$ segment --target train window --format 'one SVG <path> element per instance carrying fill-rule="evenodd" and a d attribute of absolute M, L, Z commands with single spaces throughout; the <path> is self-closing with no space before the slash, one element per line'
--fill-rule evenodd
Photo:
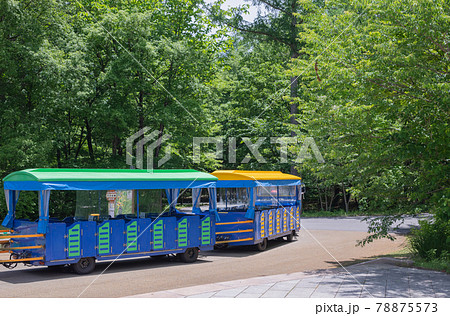
<path fill-rule="evenodd" d="M 296 201 L 296 187 L 294 186 L 280 186 L 279 189 L 279 201 L 281 205 L 286 206 L 294 205 Z"/>
<path fill-rule="evenodd" d="M 39 218 L 39 212 L 38 199 L 39 193 L 35 191 L 21 191 L 19 195 L 18 201 L 16 207 L 16 218 L 27 218 L 33 221 Z"/>
<path fill-rule="evenodd" d="M 135 190 L 89 190 L 87 191 L 76 191 L 76 205 L 75 218 L 79 220 L 87 220 L 91 214 L 98 214 L 100 218 L 114 218 L 120 215 L 131 215 L 136 214 L 136 203 Z"/>
<path fill-rule="evenodd" d="M 226 206 L 227 190 L 226 188 L 217 188 L 217 208 L 220 210 L 226 210 Z"/>
<path fill-rule="evenodd" d="M 106 190 L 97 190 L 99 191 L 90 190 L 88 191 L 76 191 L 76 203 L 75 218 L 79 220 L 87 220 L 90 214 L 98 214 L 102 217 L 108 217 L 108 202 L 106 198 Z"/>
<path fill-rule="evenodd" d="M 177 201 L 176 210 L 183 212 L 190 212 L 194 211 L 193 198 L 193 194 L 196 194 L 195 198 L 197 198 L 200 192 L 200 198 L 198 206 L 202 212 L 209 210 L 209 195 L 208 190 L 203 188 L 204 189 L 198 189 L 201 191 L 189 189 L 184 189 L 180 190 L 180 194 Z"/>
<path fill-rule="evenodd" d="M 276 186 L 262 186 L 257 188 L 257 196 L 255 205 L 257 209 L 263 209 L 277 207 L 279 206 L 278 199 L 278 187 Z"/>
<path fill-rule="evenodd" d="M 249 196 L 247 190 L 247 188 L 229 188 L 227 194 L 227 208 L 230 210 L 237 210 L 239 211 L 247 209 L 249 205 Z"/>
<path fill-rule="evenodd" d="M 244 211 L 248 208 L 249 204 L 249 194 L 247 188 L 218 188 L 217 191 L 217 206 L 219 210 L 234 211 Z"/>
<path fill-rule="evenodd" d="M 164 190 L 160 189 L 138 189 L 139 195 L 139 212 L 141 215 L 145 214 L 149 214 L 158 215 L 165 211 L 167 212 L 169 209 L 169 204 Z"/>

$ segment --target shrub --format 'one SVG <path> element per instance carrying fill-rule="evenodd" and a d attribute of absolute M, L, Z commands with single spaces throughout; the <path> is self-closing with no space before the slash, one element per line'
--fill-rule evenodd
<path fill-rule="evenodd" d="M 420 229 L 413 229 L 411 235 L 410 242 L 413 252 L 425 260 L 429 261 L 437 259 L 448 260 L 450 252 L 450 221 L 437 220 L 431 221 L 424 220 L 419 222 L 420 224 Z"/>

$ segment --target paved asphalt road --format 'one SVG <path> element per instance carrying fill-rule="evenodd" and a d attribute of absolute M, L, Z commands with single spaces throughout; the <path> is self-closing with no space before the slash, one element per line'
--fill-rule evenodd
<path fill-rule="evenodd" d="M 368 222 L 364 220 L 365 216 L 358 216 L 356 217 L 352 217 L 344 218 L 340 217 L 330 218 L 303 218 L 302 223 L 303 227 L 309 230 L 329 230 L 346 231 L 350 231 L 367 232 L 368 226 Z M 412 228 L 418 228 L 418 218 L 408 217 L 402 222 L 398 221 L 394 224 L 399 226 L 392 231 L 402 233 L 408 232 Z"/>
<path fill-rule="evenodd" d="M 103 273 L 110 263 L 103 262 L 99 264 L 91 275 L 80 276 L 67 271 L 61 271 L 43 267 L 18 267 L 12 271 L 0 266 L 0 297 L 120 297 L 184 287 L 255 277 L 336 267 L 338 266 L 337 260 L 343 264 L 358 262 L 358 260 L 394 252 L 404 246 L 405 238 L 399 235 L 395 242 L 387 240 L 379 240 L 365 247 L 356 247 L 356 241 L 365 237 L 366 226 L 357 219 L 341 218 L 304 218 L 302 222 L 303 227 L 296 241 L 290 243 L 283 241 L 274 241 L 269 243 L 269 249 L 264 252 L 258 252 L 250 248 L 233 248 L 217 251 L 204 252 L 196 263 L 190 264 L 181 263 L 173 259 L 158 260 L 147 258 L 131 260 L 118 260 Z"/>

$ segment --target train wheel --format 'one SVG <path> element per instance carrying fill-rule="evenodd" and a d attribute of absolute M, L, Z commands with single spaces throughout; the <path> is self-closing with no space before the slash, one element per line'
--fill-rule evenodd
<path fill-rule="evenodd" d="M 265 251 L 267 248 L 267 243 L 268 245 L 267 238 L 264 238 L 262 242 L 261 242 L 256 245 L 256 249 L 259 251 Z"/>
<path fill-rule="evenodd" d="M 4 266 L 9 269 L 13 269 L 17 266 L 17 262 L 9 262 L 7 263 L 3 263 Z M 17 254 L 13 253 L 11 253 L 10 258 L 10 260 L 14 260 L 19 259 L 19 256 Z"/>
<path fill-rule="evenodd" d="M 196 261 L 198 257 L 199 252 L 198 248 L 189 248 L 183 253 L 178 254 L 179 259 L 184 262 L 187 263 L 191 263 Z"/>
<path fill-rule="evenodd" d="M 287 242 L 292 242 L 294 237 L 294 233 L 292 230 L 291 233 L 288 235 L 286 237 Z"/>
<path fill-rule="evenodd" d="M 86 257 L 88 258 L 82 258 L 76 263 L 71 265 L 75 273 L 76 272 L 78 274 L 88 274 L 92 272 L 95 268 L 95 259 L 91 257 Z"/>

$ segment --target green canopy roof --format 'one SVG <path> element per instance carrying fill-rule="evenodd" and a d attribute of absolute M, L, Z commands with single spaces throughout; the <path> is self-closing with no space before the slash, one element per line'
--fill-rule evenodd
<path fill-rule="evenodd" d="M 42 190 L 46 189 L 61 190 L 85 190 L 90 189 L 101 190 L 113 188 L 119 189 L 156 188 L 181 188 L 208 187 L 217 181 L 216 177 L 207 173 L 188 169 L 183 170 L 175 169 L 160 169 L 150 170 L 132 169 L 28 169 L 17 171 L 10 174 L 3 179 L 5 189 L 20 190 Z"/>
<path fill-rule="evenodd" d="M 217 181 L 216 177 L 209 174 L 194 170 L 186 169 L 157 169 L 149 171 L 138 169 L 46 169 L 43 168 L 39 169 L 28 169 L 14 172 L 5 177 L 2 181 L 37 181 L 41 182 L 68 181 L 192 181 L 196 180 L 203 181 Z"/>

